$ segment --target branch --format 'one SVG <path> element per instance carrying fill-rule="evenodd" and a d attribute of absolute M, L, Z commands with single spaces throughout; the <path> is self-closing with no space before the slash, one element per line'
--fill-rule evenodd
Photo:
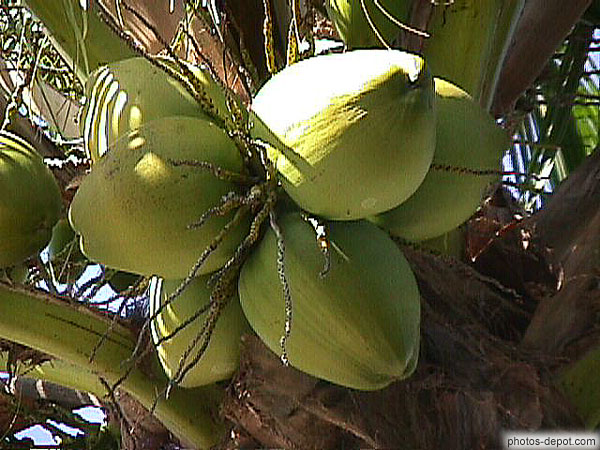
<path fill-rule="evenodd" d="M 511 45 L 507 54 L 497 87 L 492 107 L 493 113 L 498 116 L 511 111 L 517 98 L 531 85 L 541 72 L 557 48 L 591 3 L 591 0 L 573 0 L 567 3 L 561 0 L 529 0 L 526 4 Z"/>
<path fill-rule="evenodd" d="M 50 355 L 76 367 L 78 370 L 64 370 L 61 383 L 67 386 L 91 392 L 100 397 L 106 395 L 106 390 L 97 385 L 98 375 L 109 383 L 114 383 L 128 370 L 124 362 L 129 358 L 135 346 L 135 338 L 129 330 L 120 325 L 114 325 L 101 347 L 95 351 L 93 361 L 91 358 L 99 338 L 105 334 L 111 323 L 108 316 L 102 316 L 79 303 L 45 293 L 12 286 L 0 281 L 0 338 L 10 340 Z M 213 415 L 221 394 L 217 387 L 212 385 L 194 389 L 173 389 L 169 400 L 160 399 L 155 410 L 156 417 L 181 440 L 201 448 L 214 445 L 222 432 L 222 425 L 216 423 Z M 158 395 L 169 382 L 158 368 L 148 376 L 136 367 L 121 385 L 123 389 L 148 409 L 152 408 Z M 95 374 L 82 384 L 81 372 Z"/>

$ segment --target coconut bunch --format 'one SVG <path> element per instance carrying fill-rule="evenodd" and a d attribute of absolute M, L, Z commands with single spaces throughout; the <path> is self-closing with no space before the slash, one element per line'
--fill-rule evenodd
<path fill-rule="evenodd" d="M 403 257 L 396 246 L 370 254 L 377 242 L 389 242 L 388 234 L 426 246 L 450 233 L 475 213 L 490 185 L 499 181 L 501 156 L 509 145 L 509 137 L 481 105 L 487 102 L 502 55 L 491 51 L 510 39 L 510 21 L 522 3 L 506 6 L 497 2 L 473 2 L 466 0 L 437 9 L 436 14 L 448 13 L 449 19 L 436 23 L 435 34 L 426 44 L 425 60 L 404 52 L 375 49 L 397 40 L 399 23 L 408 20 L 408 2 L 338 1 L 325 2 L 330 17 L 349 51 L 343 54 L 321 56 L 302 61 L 278 73 L 261 88 L 252 103 L 251 134 L 269 145 L 269 158 L 277 168 L 284 191 L 308 214 L 320 218 L 329 231 L 325 246 L 333 266 L 343 267 L 353 274 L 326 293 L 327 276 L 316 280 L 319 263 L 309 240 L 295 249 L 301 262 L 289 261 L 289 287 L 282 289 L 290 302 L 286 309 L 267 288 L 276 285 L 275 263 L 261 253 L 276 253 L 276 236 L 268 234 L 241 271 L 240 286 L 241 304 L 251 325 L 268 347 L 296 367 L 321 378 L 359 389 L 376 389 L 409 375 L 415 367 L 418 344 L 418 320 L 418 294 L 410 268 L 399 262 Z M 362 324 L 378 323 L 381 331 L 391 322 L 406 332 L 403 338 L 390 334 L 380 340 L 375 336 L 362 340 L 350 330 L 361 330 L 344 323 L 341 303 L 359 305 L 361 300 L 371 299 L 355 311 L 389 315 L 386 320 L 371 322 L 367 314 Z M 475 45 L 480 51 L 464 51 L 465 58 L 476 58 L 472 65 L 447 51 L 449 36 L 461 45 Z M 292 336 L 282 335 L 260 312 L 277 307 L 280 327 L 292 324 Z M 287 217 L 281 220 L 298 236 L 311 230 L 306 223 Z M 336 317 L 331 333 L 313 325 L 328 315 Z M 381 279 L 370 284 L 377 274 L 384 274 L 388 284 L 401 279 L 400 285 L 387 292 L 376 289 L 387 284 Z M 336 352 L 349 356 L 333 371 L 327 361 Z M 373 342 L 376 348 L 385 349 L 384 341 L 397 350 L 387 353 L 361 347 L 360 342 Z M 261 285 L 259 273 L 270 264 L 272 280 Z M 346 243 L 340 233 L 348 226 L 355 241 Z M 369 361 L 367 372 L 361 372 L 351 361 Z M 381 261 L 396 261 L 391 272 L 387 272 Z M 398 316 L 391 305 L 402 305 L 406 309 Z M 360 267 L 359 258 L 369 259 L 366 267 Z M 347 343 L 340 342 L 339 336 L 349 336 Z M 502 19 L 492 26 L 492 16 Z M 483 35 L 479 31 L 482 26 L 490 31 Z M 280 275 L 285 261 L 280 259 Z M 286 247 L 287 254 L 296 254 Z"/>
<path fill-rule="evenodd" d="M 164 59 L 131 58 L 109 64 L 92 73 L 87 84 L 88 100 L 80 123 L 86 149 L 93 164 L 70 205 L 69 219 L 83 254 L 117 272 L 150 277 L 151 333 L 163 368 L 172 381 L 186 388 L 204 385 L 229 378 L 238 366 L 240 334 L 254 331 L 283 362 L 319 378 L 356 389 L 375 390 L 410 376 L 417 365 L 420 342 L 420 300 L 416 280 L 404 255 L 388 233 L 410 240 L 428 239 L 449 232 L 473 214 L 485 188 L 496 177 L 499 158 L 507 143 L 504 133 L 466 91 L 448 81 L 433 77 L 423 57 L 399 50 L 361 49 L 338 54 L 320 55 L 291 65 L 272 77 L 257 93 L 249 111 L 204 69 Z M 355 40 L 357 46 L 373 37 L 352 31 L 355 16 L 349 16 L 343 36 Z M 344 17 L 343 2 L 331 3 L 338 17 Z M 240 131 L 246 134 L 242 146 L 236 138 Z"/>
<path fill-rule="evenodd" d="M 283 140 L 253 111 L 243 115 L 259 149 L 267 149 L 267 165 L 278 174 L 274 193 L 283 197 L 279 183 L 293 200 L 284 207 L 275 205 L 270 212 L 286 210 L 245 257 L 236 289 L 221 292 L 214 287 L 215 274 L 221 273 L 252 230 L 248 218 L 235 221 L 237 213 L 218 209 L 225 199 L 244 195 L 256 189 L 215 175 L 215 171 L 177 162 L 196 161 L 232 175 L 252 172 L 224 125 L 230 106 L 224 89 L 200 68 L 190 68 L 214 109 L 203 108 L 180 81 L 141 57 L 109 64 L 93 73 L 87 84 L 88 100 L 81 122 L 85 146 L 92 163 L 91 172 L 84 178 L 70 206 L 69 220 L 80 241 L 80 251 L 88 258 L 113 270 L 151 277 L 151 333 L 166 374 L 183 387 L 195 387 L 228 378 L 238 366 L 240 334 L 253 330 L 291 365 L 332 382 L 361 389 L 378 389 L 413 372 L 418 356 L 419 306 L 417 284 L 402 253 L 384 231 L 366 221 L 348 221 L 389 209 L 410 196 L 424 178 L 432 159 L 435 139 L 433 84 L 421 58 L 406 53 L 378 51 L 314 59 L 339 73 L 370 57 L 374 68 L 319 102 L 330 109 L 313 111 L 329 149 L 313 139 L 303 139 L 304 147 Z M 312 226 L 300 214 L 300 209 L 325 219 L 303 200 L 321 196 L 324 186 L 344 195 L 344 203 L 334 199 L 332 192 L 318 204 L 344 221 L 334 224 L 328 237 L 330 269 L 322 278 L 323 249 Z M 230 298 L 213 327 L 208 345 L 195 344 L 212 311 L 207 307 L 219 294 Z M 389 123 L 394 132 L 375 145 L 374 156 L 361 151 L 365 132 L 378 121 L 382 132 Z M 358 187 L 350 181 L 369 166 L 372 176 L 387 166 L 387 177 Z M 228 231 L 189 279 L 190 270 L 225 227 Z M 371 266 L 381 251 L 389 256 L 384 268 Z M 331 112 L 341 119 L 336 130 L 325 126 Z M 302 171 L 286 170 L 286 156 L 291 163 L 300 160 Z M 403 177 L 393 176 L 405 166 L 414 168 Z M 322 94 L 336 84 L 334 72 Z M 341 150 L 358 138 L 350 154 Z M 306 158 L 295 152 L 299 147 L 309 149 Z M 307 182 L 293 183 L 298 172 Z M 329 327 L 335 317 L 342 329 Z M 363 248 L 363 240 L 373 244 L 369 251 Z M 316 352 L 326 340 L 331 344 Z M 339 142 L 328 139 L 333 132 Z M 196 365 L 184 371 L 190 361 Z"/>

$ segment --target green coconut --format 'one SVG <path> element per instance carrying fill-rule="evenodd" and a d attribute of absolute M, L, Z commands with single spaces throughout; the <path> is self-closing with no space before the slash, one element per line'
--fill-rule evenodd
<path fill-rule="evenodd" d="M 150 122 L 116 142 L 114 147 L 94 166 L 90 174 L 84 178 L 71 204 L 69 215 L 72 226 L 81 236 L 81 249 L 89 259 L 119 270 L 145 275 L 158 275 L 168 279 L 184 278 L 202 253 L 233 215 L 229 214 L 210 218 L 199 228 L 189 228 L 209 209 L 219 204 L 222 196 L 237 189 L 234 183 L 216 178 L 210 171 L 201 168 L 172 165 L 168 159 L 206 161 L 224 169 L 237 172 L 242 170 L 243 162 L 236 146 L 223 130 L 207 120 L 187 117 L 169 117 Z M 207 259 L 199 273 L 207 273 L 218 269 L 230 258 L 245 234 L 245 227 L 241 225 L 232 229 L 216 251 Z"/>
<path fill-rule="evenodd" d="M 360 0 L 327 0 L 325 4 L 328 15 L 346 46 L 351 49 L 362 48 L 381 48 L 383 45 L 374 31 L 365 13 L 365 8 L 370 20 L 376 28 L 378 32 L 388 45 L 392 44 L 399 32 L 399 27 L 379 9 L 373 0 L 364 0 L 364 10 Z M 404 0 L 382 0 L 378 3 L 391 15 L 400 22 L 407 22 L 409 17 L 411 2 Z"/>
<path fill-rule="evenodd" d="M 355 389 L 372 390 L 383 388 L 392 382 L 410 376 L 417 364 L 419 348 L 420 298 L 415 278 L 404 256 L 388 235 L 369 222 L 363 221 L 329 223 L 331 265 L 329 273 L 323 278 L 318 274 L 323 270 L 324 258 L 317 245 L 314 228 L 297 214 L 287 214 L 279 220 L 285 243 L 285 274 L 291 292 L 292 306 L 291 333 L 286 344 L 287 355 L 290 365 L 313 376 Z M 284 332 L 286 314 L 277 265 L 277 239 L 270 229 L 260 244 L 243 266 L 239 281 L 239 291 L 242 308 L 251 326 L 268 348 L 281 356 L 280 339 Z"/>
<path fill-rule="evenodd" d="M 26 140 L 8 132 L 0 131 L 0 268 L 14 265 L 37 253 L 46 246 L 51 237 L 53 225 L 57 222 L 62 205 L 60 191 L 53 175 L 45 165 L 42 158 Z"/>
<path fill-rule="evenodd" d="M 393 234 L 406 239 L 417 241 L 436 237 L 453 229 L 468 219 L 477 210 L 487 186 L 499 179 L 500 161 L 502 154 L 509 146 L 509 136 L 468 94 L 457 86 L 437 77 L 435 81 L 437 102 L 436 137 L 436 148 L 432 166 L 423 183 L 409 199 L 394 209 L 369 219 Z M 480 171 L 496 171 L 496 174 L 482 175 Z"/>
<path fill-rule="evenodd" d="M 253 101 L 252 135 L 272 145 L 268 155 L 275 163 L 285 190 L 303 209 L 329 219 L 350 220 L 361 218 L 391 209 L 409 197 L 424 179 L 432 159 L 435 142 L 435 117 L 433 83 L 422 59 L 415 55 L 393 50 L 357 50 L 348 53 L 319 56 L 302 61 L 284 69 L 263 86 Z"/>
<path fill-rule="evenodd" d="M 84 145 L 89 157 L 95 162 L 100 158 L 117 139 L 147 122 L 165 117 L 176 116 L 198 117 L 212 120 L 180 82 L 144 58 L 136 57 L 112 63 L 95 71 L 89 79 L 86 85 L 87 102 L 82 113 L 80 124 L 80 130 L 84 138 Z M 230 116 L 226 101 L 226 95 L 221 86 L 214 81 L 206 69 L 185 63 L 195 76 L 198 85 L 202 87 L 215 108 L 215 113 L 222 117 Z M 156 60 L 179 71 L 172 60 L 163 58 Z M 246 111 L 239 99 L 238 106 L 241 111 Z"/>
<path fill-rule="evenodd" d="M 203 276 L 197 278 L 151 322 L 152 337 L 157 349 L 160 361 L 168 377 L 173 378 L 179 369 L 180 361 L 190 344 L 201 330 L 207 314 L 203 313 L 195 320 L 169 339 L 158 344 L 159 339 L 169 336 L 181 325 L 209 302 L 211 291 L 207 284 L 209 276 Z M 230 378 L 239 365 L 241 335 L 251 331 L 240 306 L 237 293 L 225 307 L 218 320 L 205 352 L 196 365 L 188 372 L 179 385 L 187 388 L 201 386 Z M 150 314 L 154 315 L 170 294 L 180 286 L 181 280 L 164 281 L 156 277 L 151 280 L 150 289 Z M 188 364 L 198 355 L 199 343 L 186 360 Z"/>

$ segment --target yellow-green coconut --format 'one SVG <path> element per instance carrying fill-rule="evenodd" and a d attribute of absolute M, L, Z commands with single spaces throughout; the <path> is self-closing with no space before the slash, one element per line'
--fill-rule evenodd
<path fill-rule="evenodd" d="M 265 84 L 253 100 L 254 126 L 251 132 L 255 137 L 271 144 L 270 156 L 279 171 L 284 189 L 300 207 L 316 215 L 331 219 L 352 220 L 389 210 L 408 198 L 423 181 L 432 159 L 435 142 L 435 119 L 433 81 L 427 70 L 423 59 L 416 55 L 394 50 L 358 50 L 347 53 L 319 56 L 299 62 L 284 69 Z"/>
<path fill-rule="evenodd" d="M 87 101 L 80 120 L 80 127 L 86 151 L 93 162 L 97 161 L 114 143 L 120 137 L 148 122 L 165 117 L 176 116 L 197 117 L 212 120 L 212 118 L 198 103 L 179 80 L 167 74 L 164 70 L 141 57 L 137 57 L 114 62 L 95 71 L 86 84 Z M 212 79 L 208 71 L 203 68 L 184 63 L 194 75 L 196 84 L 203 89 L 216 114 L 221 117 L 231 117 L 227 106 L 226 95 L 222 87 Z M 180 72 L 175 63 L 168 58 L 158 58 L 157 62 Z M 232 92 L 232 98 L 236 98 L 240 111 L 246 111 L 241 102 Z"/>
<path fill-rule="evenodd" d="M 45 247 L 51 238 L 53 225 L 58 221 L 61 208 L 61 197 L 59 188 L 53 175 L 45 165 L 42 158 L 28 142 L 18 136 L 1 130 L 0 135 L 0 268 L 11 266 L 20 263 Z"/>
<path fill-rule="evenodd" d="M 499 179 L 500 161 L 502 155 L 509 145 L 509 136 L 464 90 L 449 82 L 436 77 L 435 81 L 437 105 L 436 137 L 436 148 L 432 166 L 423 183 L 409 199 L 394 209 L 369 219 L 393 234 L 409 240 L 417 241 L 431 238 L 444 234 L 466 221 L 476 210 L 488 185 Z"/>
<path fill-rule="evenodd" d="M 207 315 L 205 311 L 193 321 L 171 338 L 159 343 L 160 339 L 170 336 L 178 327 L 195 315 L 197 311 L 209 303 L 211 290 L 207 285 L 209 276 L 202 276 L 195 279 L 175 300 L 165 307 L 151 323 L 152 338 L 156 346 L 160 361 L 168 377 L 173 378 L 178 372 L 181 359 L 190 344 L 201 330 Z M 205 352 L 196 365 L 188 372 L 179 385 L 183 387 L 195 387 L 230 378 L 239 366 L 240 347 L 242 334 L 251 331 L 240 306 L 238 293 L 229 301 L 220 315 Z M 165 302 L 169 295 L 178 288 L 182 280 L 164 280 L 154 277 L 150 285 L 150 314 L 154 315 Z M 183 366 L 192 362 L 198 352 L 202 342 L 200 342 L 190 353 Z"/>
<path fill-rule="evenodd" d="M 197 167 L 173 166 L 169 159 L 206 161 L 224 169 L 237 172 L 242 170 L 243 162 L 236 146 L 223 130 L 207 120 L 187 117 L 169 117 L 147 123 L 118 141 L 83 180 L 70 206 L 70 223 L 81 236 L 81 249 L 89 259 L 123 271 L 146 275 L 158 275 L 168 279 L 184 278 L 202 253 L 233 215 L 210 217 L 201 228 L 189 228 L 209 209 L 219 204 L 222 196 L 237 189 L 234 183 L 216 178 L 210 171 Z M 217 269 L 227 261 L 245 234 L 245 226 L 238 226 L 231 231 L 219 247 L 207 260 L 199 273 L 208 273 Z"/>
<path fill-rule="evenodd" d="M 420 298 L 415 278 L 403 254 L 386 233 L 367 221 L 341 222 L 329 222 L 331 265 L 328 275 L 320 277 L 324 262 L 312 225 L 301 218 L 299 214 L 287 214 L 278 221 L 285 241 L 285 275 L 290 288 L 292 309 L 291 333 L 286 344 L 287 355 L 290 365 L 309 374 L 340 385 L 363 390 L 379 389 L 411 375 L 416 366 L 419 352 Z M 251 326 L 266 345 L 274 352 L 281 355 L 280 337 L 285 333 L 286 309 L 278 272 L 277 257 L 277 241 L 274 233 L 270 230 L 242 268 L 239 281 L 239 291 L 242 308 Z"/>

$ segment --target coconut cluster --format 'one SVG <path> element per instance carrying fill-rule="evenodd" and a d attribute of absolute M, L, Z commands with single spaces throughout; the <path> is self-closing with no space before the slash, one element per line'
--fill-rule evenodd
<path fill-rule="evenodd" d="M 229 378 L 239 365 L 239 336 L 253 332 L 287 364 L 319 378 L 356 389 L 375 390 L 410 376 L 417 366 L 420 344 L 420 299 L 415 275 L 392 236 L 415 242 L 438 237 L 455 229 L 475 212 L 487 186 L 497 178 L 499 159 L 508 142 L 507 136 L 465 90 L 450 81 L 434 77 L 424 57 L 402 51 L 370 48 L 395 39 L 398 27 L 388 21 L 388 14 L 404 21 L 410 12 L 404 2 L 380 2 L 385 11 L 369 3 L 335 0 L 325 6 L 349 51 L 304 59 L 278 72 L 256 94 L 249 109 L 210 74 L 209 69 L 165 58 L 131 57 L 97 68 L 86 81 L 87 100 L 80 122 L 85 149 L 92 164 L 70 205 L 68 220 L 59 221 L 61 198 L 55 180 L 33 148 L 20 138 L 2 131 L 0 139 L 0 268 L 14 267 L 47 246 L 50 260 L 92 261 L 105 265 L 109 284 L 120 293 L 144 278 L 150 280 L 150 332 L 166 375 L 182 387 L 196 387 Z M 82 273 L 59 273 L 58 282 L 76 278 Z"/>
<path fill-rule="evenodd" d="M 71 259 L 105 264 L 112 289 L 123 291 L 143 277 L 150 277 L 151 332 L 164 372 L 182 387 L 196 387 L 229 378 L 238 366 L 240 335 L 254 331 L 283 362 L 324 380 L 361 390 L 379 389 L 413 374 L 419 355 L 420 298 L 416 280 L 405 257 L 390 235 L 413 241 L 435 238 L 454 229 L 474 213 L 488 184 L 496 179 L 499 160 L 508 137 L 464 90 L 448 81 L 432 76 L 423 57 L 401 51 L 370 49 L 313 57 L 290 66 L 274 76 L 260 89 L 248 111 L 203 68 L 184 64 L 207 103 L 200 104 L 177 74 L 181 67 L 168 59 L 157 65 L 143 58 L 126 59 L 100 68 L 87 81 L 88 100 L 79 124 L 93 169 L 82 181 L 69 209 L 69 221 L 59 220 L 60 196 L 55 181 L 36 151 L 20 138 L 4 133 L 1 137 L 0 182 L 14 194 L 3 198 L 0 210 L 0 238 L 0 267 L 13 266 L 48 245 L 51 261 L 68 254 Z M 230 129 L 233 101 L 239 129 L 247 131 L 243 144 L 262 157 L 257 167 Z M 200 338 L 208 326 L 210 339 L 203 345 Z M 224 306 L 216 313 L 210 308 L 221 301 Z"/>
<path fill-rule="evenodd" d="M 70 205 L 69 220 L 80 241 L 80 251 L 88 258 L 122 273 L 151 277 L 151 332 L 165 373 L 183 387 L 194 387 L 229 378 L 238 365 L 240 335 L 253 331 L 288 364 L 317 377 L 348 387 L 366 390 L 379 389 L 414 372 L 419 354 L 420 300 L 416 280 L 402 252 L 388 233 L 414 241 L 434 237 L 453 229 L 474 213 L 506 142 L 506 136 L 464 90 L 444 80 L 434 79 L 422 57 L 397 50 L 357 50 L 302 60 L 272 77 L 255 96 L 251 110 L 242 114 L 243 129 L 250 131 L 246 141 L 264 156 L 261 172 L 248 163 L 222 118 L 230 113 L 229 101 L 241 102 L 222 88 L 204 69 L 187 65 L 211 102 L 208 112 L 180 83 L 141 57 L 108 64 L 91 75 L 87 85 L 89 97 L 81 122 L 86 149 L 93 164 Z M 194 347 L 200 332 L 210 321 L 210 304 L 222 293 L 213 286 L 229 266 L 236 267 L 237 288 L 227 293 L 228 302 L 213 327 L 207 348 Z M 259 180 L 249 187 L 222 173 Z M 181 377 L 184 360 L 198 362 Z M 261 213 L 271 223 L 259 231 Z M 275 173 L 275 185 L 264 180 Z M 194 265 L 208 248 L 208 257 Z M 242 220 L 233 220 L 242 212 L 248 213 Z M 151 84 L 162 86 L 157 95 Z"/>

